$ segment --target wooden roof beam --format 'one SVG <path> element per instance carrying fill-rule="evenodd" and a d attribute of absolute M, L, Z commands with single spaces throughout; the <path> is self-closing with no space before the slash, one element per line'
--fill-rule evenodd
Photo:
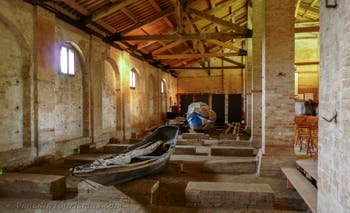
<path fill-rule="evenodd" d="M 234 52 L 230 52 L 226 53 L 212 53 L 194 54 L 179 54 L 161 55 L 153 55 L 154 59 L 159 59 L 157 60 L 164 59 L 171 59 L 192 58 L 205 58 L 216 57 L 233 56 L 241 56 L 240 53 Z"/>
<path fill-rule="evenodd" d="M 214 67 L 208 66 L 210 67 L 172 67 L 168 69 L 171 70 L 169 69 L 176 70 L 200 70 L 217 69 L 241 69 L 245 67 L 243 66 L 244 67 L 238 66 L 212 66 Z"/>
<path fill-rule="evenodd" d="M 217 45 L 221 46 L 234 51 L 239 51 L 242 49 L 240 48 L 239 48 L 221 41 L 213 39 L 210 39 L 206 40 L 207 42 Z"/>
<path fill-rule="evenodd" d="M 152 54 L 153 55 L 155 55 L 170 49 L 183 43 L 185 41 L 183 40 L 176 40 L 178 41 L 171 42 L 171 43 L 164 46 L 160 48 L 153 51 Z"/>
<path fill-rule="evenodd" d="M 249 30 L 244 28 L 238 25 L 228 21 L 226 21 L 220 18 L 218 18 L 214 16 L 210 15 L 198 10 L 191 8 L 186 8 L 186 11 L 194 14 L 200 17 L 208 20 L 214 23 L 216 23 L 223 26 L 232 28 L 234 30 L 237 32 L 246 32 Z"/>
<path fill-rule="evenodd" d="M 110 36 L 106 37 L 106 40 L 114 41 L 118 41 L 125 40 L 123 41 L 139 40 L 137 41 L 146 40 L 196 40 L 201 39 L 199 40 L 214 39 L 220 39 L 227 40 L 235 38 L 251 38 L 251 34 L 240 33 L 232 32 L 228 32 L 226 33 L 206 33 L 188 34 L 178 35 L 180 34 L 159 35 L 134 36 L 123 36 L 119 34 L 117 34 Z"/>
<path fill-rule="evenodd" d="M 243 68 L 246 66 L 244 64 L 233 60 L 225 57 L 218 57 L 218 58 L 230 63 L 234 64 Z"/>
<path fill-rule="evenodd" d="M 303 27 L 295 28 L 295 33 L 299 33 L 312 32 L 319 32 L 320 28 L 319 26 L 313 26 L 311 27 Z"/>

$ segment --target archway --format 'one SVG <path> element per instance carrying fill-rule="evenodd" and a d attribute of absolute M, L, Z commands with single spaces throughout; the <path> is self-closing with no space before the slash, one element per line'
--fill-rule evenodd
<path fill-rule="evenodd" d="M 0 115 L 0 134 L 2 135 L 2 139 L 0 143 L 0 151 L 8 151 L 8 150 L 31 146 L 31 103 L 30 99 L 31 95 L 31 71 L 30 73 L 31 61 L 30 48 L 20 30 L 9 20 L 0 13 L 0 29 L 2 33 L 2 38 L 0 41 L 0 47 L 9 54 L 0 54 L 0 61 L 5 61 L 9 63 L 0 63 L 0 83 L 1 87 L 0 92 L 0 105 L 2 112 Z"/>

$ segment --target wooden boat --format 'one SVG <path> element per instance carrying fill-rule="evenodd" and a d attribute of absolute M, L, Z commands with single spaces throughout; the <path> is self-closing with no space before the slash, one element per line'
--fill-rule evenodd
<path fill-rule="evenodd" d="M 92 163 L 75 167 L 71 169 L 72 175 L 77 177 L 86 178 L 104 185 L 112 185 L 122 183 L 148 175 L 156 173 L 163 169 L 166 165 L 175 148 L 178 135 L 178 127 L 170 125 L 166 125 L 158 128 L 153 132 L 141 141 L 127 148 L 123 153 L 115 154 L 109 157 L 96 160 Z"/>
<path fill-rule="evenodd" d="M 212 128 L 214 128 L 216 119 L 216 113 L 212 110 L 210 108 L 207 103 L 199 102 L 194 102 L 188 106 L 188 110 L 186 118 L 190 128 L 196 131 L 204 130 L 208 130 Z"/>

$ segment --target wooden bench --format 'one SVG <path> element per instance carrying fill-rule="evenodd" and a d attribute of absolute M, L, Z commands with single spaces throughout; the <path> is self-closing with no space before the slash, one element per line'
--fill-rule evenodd
<path fill-rule="evenodd" d="M 7 173 L 0 176 L 0 196 L 3 197 L 26 198 L 52 199 L 54 200 L 59 199 L 65 198 L 66 186 L 65 176 L 53 175 L 36 174 L 22 173 Z"/>
<path fill-rule="evenodd" d="M 192 207 L 233 207 L 236 209 L 242 208 L 241 209 L 273 209 L 274 195 L 272 188 L 267 184 L 246 184 L 242 183 L 220 182 L 188 182 L 187 186 L 185 190 L 186 201 L 186 205 Z"/>
<path fill-rule="evenodd" d="M 317 211 L 317 190 L 297 169 L 293 168 L 284 168 L 286 167 L 282 168 L 281 169 L 283 173 L 287 179 L 287 187 L 290 188 L 295 188 L 296 190 L 303 199 L 313 213 Z"/>

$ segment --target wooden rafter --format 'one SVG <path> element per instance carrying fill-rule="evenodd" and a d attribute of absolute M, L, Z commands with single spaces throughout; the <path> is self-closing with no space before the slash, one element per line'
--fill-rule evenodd
<path fill-rule="evenodd" d="M 317 14 L 320 12 L 319 9 L 312 7 L 306 3 L 305 2 L 301 2 L 300 5 L 300 7 L 306 9 L 304 10 L 308 10 L 314 13 L 318 13 Z"/>
<path fill-rule="evenodd" d="M 220 67 L 214 66 L 211 66 L 207 67 L 172 67 L 168 69 L 177 70 L 200 70 L 217 69 L 241 69 L 245 67 L 243 66 L 244 67 L 238 66 L 218 66 Z"/>
<path fill-rule="evenodd" d="M 218 57 L 218 58 L 223 60 L 224 61 L 228 62 L 232 64 L 235 64 L 236 65 L 244 68 L 245 65 L 244 64 L 228 58 L 224 57 Z"/>
<path fill-rule="evenodd" d="M 100 19 L 113 13 L 129 5 L 138 1 L 139 0 L 111 0 L 112 4 L 108 4 L 101 8 L 91 14 L 91 16 L 90 20 L 94 21 L 95 20 Z"/>
<path fill-rule="evenodd" d="M 124 35 L 140 28 L 152 23 L 169 15 L 175 12 L 173 7 L 169 7 L 157 15 L 155 17 L 151 18 L 144 22 L 140 22 L 137 24 L 120 32 L 120 34 Z"/>
<path fill-rule="evenodd" d="M 191 8 L 186 8 L 186 12 L 187 11 L 196 15 L 203 18 L 215 23 L 226 27 L 230 27 L 231 28 L 237 32 L 244 32 L 247 30 L 240 26 L 231 22 L 226 21 L 220 18 L 218 18 L 214 16 L 210 15 L 198 10 Z"/>
<path fill-rule="evenodd" d="M 190 58 L 200 58 L 204 57 L 205 58 L 216 57 L 233 56 L 240 56 L 240 54 L 236 52 L 230 52 L 226 53 L 213 53 L 195 54 L 179 54 L 161 55 L 154 55 L 154 58 L 157 59 L 173 59 Z"/>
<path fill-rule="evenodd" d="M 138 40 L 138 41 L 145 40 L 191 40 L 195 39 L 196 40 L 201 39 L 199 40 L 214 39 L 221 39 L 225 40 L 236 38 L 249 38 L 252 36 L 251 35 L 243 33 L 229 32 L 225 33 L 206 33 L 188 34 L 178 35 L 180 34 L 159 35 L 134 36 L 127 36 L 117 35 L 108 37 L 107 40 L 115 41 L 119 41 L 123 40 L 125 41 Z"/>
<path fill-rule="evenodd" d="M 302 0 L 297 0 L 297 2 L 295 8 L 295 15 L 293 16 L 297 17 L 300 5 L 301 1 Z"/>
<path fill-rule="evenodd" d="M 299 33 L 312 32 L 319 32 L 320 27 L 318 26 L 313 26 L 311 27 L 301 27 L 295 28 L 295 33 Z"/>
<path fill-rule="evenodd" d="M 159 12 L 159 14 L 162 10 L 158 4 L 155 0 L 148 0 L 154 9 L 158 11 L 156 12 Z M 169 17 L 164 16 L 163 19 L 168 25 L 169 27 L 174 28 L 174 26 L 172 22 L 167 18 Z"/>
<path fill-rule="evenodd" d="M 234 51 L 240 51 L 240 48 L 239 48 L 227 43 L 219 41 L 220 40 L 209 39 L 205 41 L 207 41 L 207 42 L 217 45 L 221 46 Z"/>
<path fill-rule="evenodd" d="M 171 42 L 171 43 L 164 46 L 160 48 L 153 51 L 152 54 L 153 55 L 155 55 L 170 49 L 183 43 L 185 41 L 183 40 L 176 40 L 178 41 Z"/>

